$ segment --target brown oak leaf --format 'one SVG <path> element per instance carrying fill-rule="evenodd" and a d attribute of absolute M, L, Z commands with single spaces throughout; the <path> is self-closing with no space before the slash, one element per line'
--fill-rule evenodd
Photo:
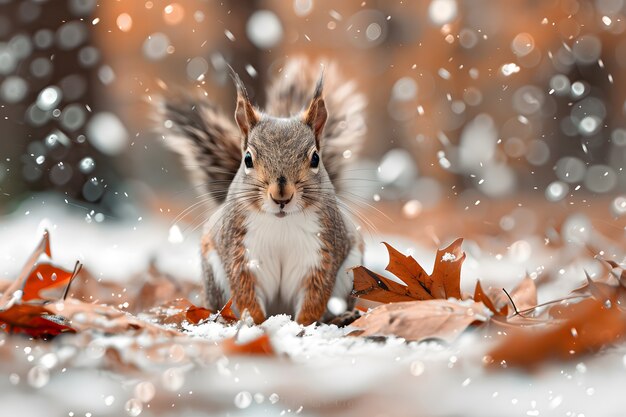
<path fill-rule="evenodd" d="M 385 303 L 418 300 L 461 298 L 460 283 L 460 270 L 466 255 L 461 249 L 463 239 L 459 238 L 447 247 L 437 251 L 433 272 L 429 276 L 413 257 L 404 255 L 388 244 L 384 243 L 389 253 L 389 262 L 386 269 L 400 279 L 405 285 L 393 281 L 371 271 L 363 266 L 359 266 L 353 269 L 354 279 L 353 296 L 373 301 Z"/>

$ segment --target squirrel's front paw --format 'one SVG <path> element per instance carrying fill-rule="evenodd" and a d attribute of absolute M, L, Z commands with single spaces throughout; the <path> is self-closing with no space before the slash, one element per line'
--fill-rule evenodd
<path fill-rule="evenodd" d="M 262 324 L 266 319 L 265 315 L 261 310 L 260 308 L 254 309 L 245 308 L 242 313 L 241 316 L 241 320 L 246 320 L 247 317 L 250 317 L 256 325 Z"/>

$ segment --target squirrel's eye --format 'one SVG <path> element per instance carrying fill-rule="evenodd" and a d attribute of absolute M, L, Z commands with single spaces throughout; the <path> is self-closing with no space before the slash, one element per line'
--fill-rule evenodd
<path fill-rule="evenodd" d="M 251 153 L 249 152 L 250 151 L 246 152 L 244 159 L 245 166 L 249 169 L 253 168 L 253 162 Z"/>
<path fill-rule="evenodd" d="M 318 168 L 320 160 L 319 154 L 317 152 L 313 152 L 312 157 L 311 155 L 310 167 L 313 168 Z"/>

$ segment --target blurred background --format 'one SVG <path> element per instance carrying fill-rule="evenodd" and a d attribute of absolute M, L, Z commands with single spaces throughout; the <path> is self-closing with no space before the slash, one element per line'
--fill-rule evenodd
<path fill-rule="evenodd" d="M 561 298 L 590 277 L 616 285 L 597 256 L 626 265 L 626 0 L 248 0 L 0 0 L 0 284 L 13 281 L 45 228 L 52 232 L 55 261 L 71 270 L 77 259 L 85 265 L 71 295 L 83 288 L 83 299 L 137 310 L 160 304 L 141 291 L 148 287 L 166 302 L 181 293 L 199 305 L 200 285 L 199 229 L 206 216 L 177 156 L 165 149 L 153 122 L 152 99 L 165 88 L 207 96 L 229 114 L 234 112 L 235 92 L 226 67 L 230 63 L 242 77 L 254 102 L 263 107 L 267 83 L 277 75 L 289 57 L 336 61 L 345 78 L 354 79 L 367 98 L 367 133 L 363 150 L 343 153 L 355 163 L 350 178 L 359 178 L 343 197 L 359 212 L 367 240 L 364 265 L 380 273 L 389 259 L 381 239 L 415 258 L 430 272 L 436 248 L 464 236 L 463 292 L 471 292 L 479 277 L 484 288 L 513 288 L 527 275 L 540 287 L 538 303 Z M 42 416 L 204 416 L 208 413 L 251 415 L 266 405 L 272 413 L 311 415 L 414 415 L 523 415 L 622 415 L 621 390 L 626 358 L 624 345 L 609 348 L 597 362 L 558 364 L 529 376 L 485 373 L 480 363 L 485 342 L 479 333 L 457 345 L 411 344 L 402 339 L 372 340 L 354 344 L 334 331 L 321 331 L 318 338 L 303 337 L 300 329 L 285 323 L 275 340 L 284 341 L 294 360 L 256 361 L 216 360 L 188 349 L 186 360 L 180 344 L 166 350 L 169 360 L 157 363 L 143 336 L 89 338 L 86 332 L 51 344 L 0 336 L 0 415 Z M 213 345 L 212 326 L 194 335 Z M 149 375 L 134 372 L 132 356 Z"/>
<path fill-rule="evenodd" d="M 356 80 L 368 99 L 366 143 L 360 155 L 351 155 L 364 182 L 355 187 L 360 209 L 372 204 L 391 217 L 411 219 L 424 214 L 433 227 L 469 226 L 472 218 L 481 218 L 480 226 L 494 233 L 522 228 L 531 233 L 538 217 L 564 210 L 597 208 L 598 217 L 620 221 L 626 210 L 626 125 L 624 121 L 626 90 L 626 8 L 623 0 L 534 0 L 498 1 L 476 0 L 386 1 L 262 1 L 162 0 L 142 1 L 50 0 L 0 0 L 0 213 L 10 213 L 36 192 L 51 192 L 85 213 L 86 221 L 101 222 L 140 216 L 148 209 L 176 216 L 195 199 L 178 159 L 162 146 L 150 117 L 152 96 L 165 86 L 205 94 L 230 114 L 234 109 L 234 90 L 227 73 L 228 62 L 241 74 L 254 101 L 262 107 L 267 83 L 277 74 L 288 57 L 302 55 L 315 59 L 336 60 L 345 76 Z M 533 203 L 542 210 L 527 210 Z"/>

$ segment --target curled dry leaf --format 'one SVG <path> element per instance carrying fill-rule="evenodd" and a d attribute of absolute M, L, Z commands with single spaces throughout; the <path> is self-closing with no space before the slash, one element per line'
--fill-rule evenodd
<path fill-rule="evenodd" d="M 81 265 L 77 262 L 73 271 L 66 270 L 51 263 L 46 262 L 36 264 L 24 283 L 22 301 L 24 302 L 34 300 L 47 300 L 50 299 L 40 293 L 61 287 L 66 289 L 81 269 Z"/>
<path fill-rule="evenodd" d="M 470 325 L 475 322 L 487 321 L 487 317 L 484 313 L 485 306 L 482 302 L 445 300 L 426 300 L 394 303 L 381 305 L 368 312 L 362 317 L 353 322 L 352 326 L 360 329 L 359 336 L 394 335 L 410 340 L 418 341 L 433 338 L 451 342 Z"/>
<path fill-rule="evenodd" d="M 50 239 L 48 230 L 46 230 L 38 245 L 26 262 L 17 279 L 13 281 L 0 297 L 0 308 L 7 308 L 9 303 L 15 292 L 22 289 L 26 280 L 27 280 L 30 275 L 30 271 L 34 269 L 38 259 L 44 254 L 51 258 Z"/>
<path fill-rule="evenodd" d="M 46 231 L 37 247 L 29 258 L 17 279 L 10 284 L 0 298 L 0 303 L 3 307 L 0 311 L 0 328 L 9 333 L 23 333 L 33 337 L 42 337 L 49 338 L 62 333 L 75 332 L 68 321 L 63 316 L 58 314 L 48 305 L 42 305 L 41 301 L 46 299 L 40 292 L 65 286 L 67 288 L 80 269 L 80 263 L 76 264 L 75 269 L 71 272 L 47 262 L 37 262 L 43 256 L 51 257 L 49 233 Z"/>
<path fill-rule="evenodd" d="M 373 301 L 385 303 L 418 300 L 461 298 L 460 283 L 460 275 L 461 267 L 466 256 L 461 249 L 463 239 L 459 238 L 446 248 L 437 251 L 433 272 L 429 276 L 413 257 L 404 255 L 385 242 L 390 258 L 386 270 L 398 277 L 405 285 L 400 284 L 379 275 L 362 266 L 354 268 L 354 279 L 353 296 Z"/>
<path fill-rule="evenodd" d="M 231 322 L 238 321 L 239 319 L 232 309 L 232 307 L 233 301 L 232 296 L 227 302 L 222 309 L 218 311 L 218 315 L 227 321 Z"/>

